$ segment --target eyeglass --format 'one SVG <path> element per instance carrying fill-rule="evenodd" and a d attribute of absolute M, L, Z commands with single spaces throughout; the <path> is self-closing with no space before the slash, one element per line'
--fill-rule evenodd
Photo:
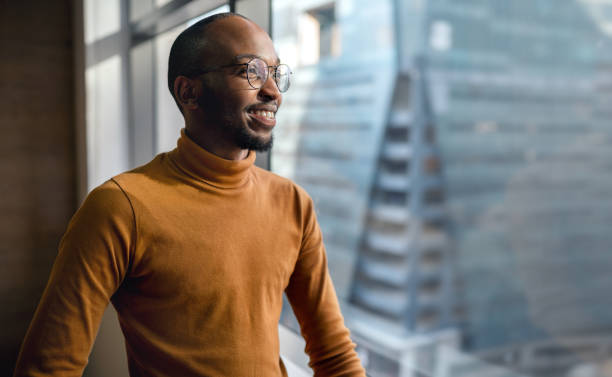
<path fill-rule="evenodd" d="M 290 70 L 289 66 L 285 64 L 281 64 L 274 66 L 268 66 L 265 61 L 259 58 L 253 58 L 246 63 L 229 64 L 197 71 L 192 75 L 200 75 L 218 70 L 222 68 L 245 65 L 246 66 L 245 71 L 247 80 L 250 86 L 254 89 L 259 89 L 264 86 L 270 75 L 269 74 L 270 69 L 274 69 L 274 72 L 272 76 L 280 92 L 283 93 L 289 89 L 290 85 L 290 76 L 293 72 Z"/>

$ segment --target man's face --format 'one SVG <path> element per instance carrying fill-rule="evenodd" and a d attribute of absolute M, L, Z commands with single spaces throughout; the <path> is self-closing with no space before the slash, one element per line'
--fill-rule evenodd
<path fill-rule="evenodd" d="M 210 31 L 215 33 L 216 53 L 208 60 L 222 65 L 237 64 L 202 76 L 204 92 L 198 99 L 198 105 L 202 110 L 207 123 L 213 127 L 217 127 L 216 132 L 224 142 L 242 149 L 265 151 L 271 147 L 273 138 L 272 129 L 276 125 L 275 114 L 282 101 L 282 97 L 273 78 L 274 69 L 270 70 L 268 79 L 260 89 L 253 89 L 246 78 L 246 63 L 256 57 L 262 60 L 269 66 L 275 66 L 279 64 L 272 42 L 267 34 L 254 24 L 239 17 L 230 17 L 219 20 L 210 26 Z"/>

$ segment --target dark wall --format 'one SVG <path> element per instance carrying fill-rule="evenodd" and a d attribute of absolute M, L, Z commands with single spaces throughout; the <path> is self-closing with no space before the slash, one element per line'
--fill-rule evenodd
<path fill-rule="evenodd" d="M 37 0 L 21 1 L 0 0 L 0 257 L 0 375 L 5 376 L 11 374 L 20 345 L 47 280 L 60 238 L 76 205 L 76 184 L 74 118 L 72 2 L 68 0 L 58 1 Z"/>

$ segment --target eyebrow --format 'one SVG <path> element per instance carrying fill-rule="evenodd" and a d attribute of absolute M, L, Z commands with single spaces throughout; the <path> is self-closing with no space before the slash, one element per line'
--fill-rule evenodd
<path fill-rule="evenodd" d="M 258 55 L 252 54 L 242 54 L 240 55 L 235 56 L 233 60 L 237 62 L 241 60 L 241 59 L 248 58 L 252 59 L 253 58 L 258 58 L 264 61 L 266 60 L 262 57 Z M 275 64 L 278 65 L 280 64 L 280 58 L 277 57 L 275 61 Z"/>

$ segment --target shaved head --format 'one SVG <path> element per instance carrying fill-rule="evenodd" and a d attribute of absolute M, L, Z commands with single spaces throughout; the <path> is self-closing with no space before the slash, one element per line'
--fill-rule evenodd
<path fill-rule="evenodd" d="M 216 21 L 231 17 L 239 17 L 250 22 L 253 22 L 247 18 L 239 14 L 228 12 L 226 13 L 218 13 L 203 19 L 186 29 L 177 37 L 172 46 L 170 51 L 168 69 L 168 86 L 172 96 L 176 100 L 174 92 L 174 82 L 178 76 L 191 76 L 205 65 L 210 64 L 214 64 L 213 59 L 217 50 L 216 46 L 223 41 L 217 41 L 218 33 L 216 33 L 210 28 Z"/>

